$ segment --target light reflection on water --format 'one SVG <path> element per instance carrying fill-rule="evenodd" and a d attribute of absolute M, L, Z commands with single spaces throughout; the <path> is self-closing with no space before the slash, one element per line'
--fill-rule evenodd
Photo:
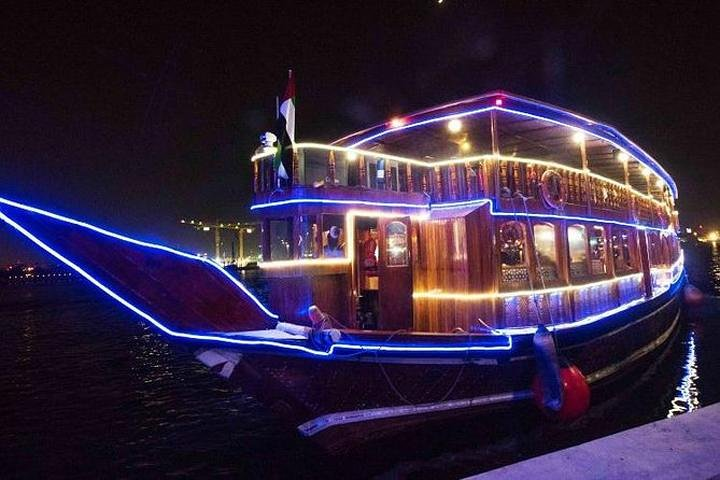
<path fill-rule="evenodd" d="M 711 248 L 711 261 L 710 270 L 712 274 L 712 284 L 715 295 L 720 294 L 720 248 L 716 242 L 713 242 L 710 244 Z"/>
<path fill-rule="evenodd" d="M 700 407 L 699 392 L 697 385 L 698 377 L 695 334 L 695 331 L 690 331 L 687 342 L 682 342 L 687 345 L 687 354 L 685 358 L 685 363 L 683 367 L 685 373 L 677 387 L 677 396 L 671 401 L 672 406 L 668 412 L 667 418 L 680 414 L 693 411 Z"/>

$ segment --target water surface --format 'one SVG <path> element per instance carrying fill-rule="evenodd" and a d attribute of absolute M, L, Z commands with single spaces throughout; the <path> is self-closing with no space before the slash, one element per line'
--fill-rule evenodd
<path fill-rule="evenodd" d="M 683 413 L 720 400 L 720 315 L 705 312 L 703 318 L 686 315 L 680 330 L 659 361 L 596 402 L 587 416 L 571 425 L 555 425 L 542 421 L 533 410 L 496 415 L 489 426 L 487 418 L 426 428 L 397 439 L 369 445 L 341 458 L 328 456 L 272 418 L 268 411 L 248 394 L 229 388 L 225 381 L 210 374 L 183 345 L 172 344 L 137 321 L 133 315 L 106 300 L 88 286 L 81 284 L 13 287 L 0 286 L 0 324 L 2 328 L 0 359 L 0 475 L 5 478 L 50 477 L 170 477 L 299 478 L 451 478 L 480 472 L 662 418 Z M 709 245 L 685 249 L 691 281 L 711 295 L 720 295 L 720 250 Z"/>

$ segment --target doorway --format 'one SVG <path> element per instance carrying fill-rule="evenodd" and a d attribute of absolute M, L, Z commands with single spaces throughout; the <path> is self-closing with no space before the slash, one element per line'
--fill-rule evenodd
<path fill-rule="evenodd" d="M 357 297 L 357 311 L 358 327 L 365 329 L 395 330 L 412 327 L 412 274 L 410 248 L 410 217 L 385 218 L 365 217 L 355 217 L 355 225 L 356 245 L 355 254 Z"/>
<path fill-rule="evenodd" d="M 355 217 L 355 230 L 357 241 L 355 263 L 357 267 L 356 283 L 357 287 L 357 318 L 359 329 L 377 329 L 380 315 L 379 304 L 379 284 L 378 265 L 379 261 L 378 224 L 377 218 L 365 217 Z"/>

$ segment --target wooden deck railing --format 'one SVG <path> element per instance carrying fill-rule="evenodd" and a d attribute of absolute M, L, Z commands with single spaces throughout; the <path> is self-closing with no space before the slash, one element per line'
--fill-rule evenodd
<path fill-rule="evenodd" d="M 576 214 L 607 214 L 612 218 L 647 224 L 666 226 L 671 220 L 670 203 L 653 198 L 617 181 L 611 180 L 594 173 L 546 161 L 487 155 L 438 161 L 422 161 L 374 152 L 357 151 L 315 144 L 308 146 L 297 144 L 293 161 L 293 181 L 302 185 L 312 186 L 333 185 L 402 192 L 417 192 L 429 195 L 433 203 L 460 201 L 481 198 L 498 198 L 519 193 L 528 198 L 536 200 L 536 207 L 542 207 L 541 180 L 546 170 L 553 170 L 561 176 L 565 191 L 565 203 Z M 273 167 L 273 155 L 254 157 L 254 192 L 259 193 L 272 191 L 277 187 Z"/>

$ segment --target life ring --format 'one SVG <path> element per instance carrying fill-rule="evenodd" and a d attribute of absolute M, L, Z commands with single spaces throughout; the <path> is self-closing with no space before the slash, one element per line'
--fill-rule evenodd
<path fill-rule="evenodd" d="M 543 200 L 551 208 L 557 210 L 562 209 L 567 199 L 567 189 L 562 177 L 557 171 L 551 170 L 546 170 L 541 177 L 540 188 Z"/>

